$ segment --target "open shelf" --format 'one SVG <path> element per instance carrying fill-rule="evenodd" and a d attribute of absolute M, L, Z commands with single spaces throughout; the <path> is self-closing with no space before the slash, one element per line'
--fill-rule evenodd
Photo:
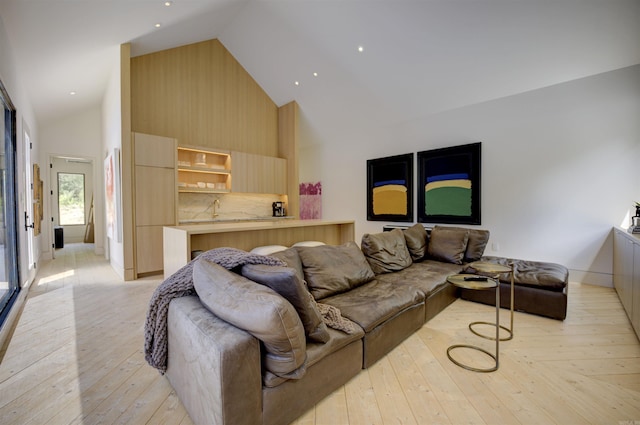
<path fill-rule="evenodd" d="M 200 148 L 184 147 L 178 147 L 178 158 L 177 162 L 178 178 L 178 192 L 205 193 L 224 193 L 231 191 L 231 156 L 229 152 L 206 150 Z"/>

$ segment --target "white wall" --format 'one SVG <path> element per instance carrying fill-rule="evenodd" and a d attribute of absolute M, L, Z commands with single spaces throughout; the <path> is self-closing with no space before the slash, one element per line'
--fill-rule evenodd
<path fill-rule="evenodd" d="M 624 225 L 634 201 L 640 200 L 640 191 L 637 167 L 640 154 L 640 65 L 598 75 L 437 114 L 412 118 L 389 127 L 379 128 L 373 121 L 368 128 L 327 129 L 327 134 L 340 134 L 344 136 L 322 139 L 312 120 L 303 113 L 301 157 L 301 176 L 308 180 L 321 180 L 323 185 L 323 219 L 356 219 L 356 242 L 365 233 L 380 232 L 384 223 L 366 221 L 366 160 L 381 157 L 482 141 L 482 223 L 479 227 L 491 230 L 491 238 L 486 254 L 555 262 L 566 265 L 571 271 L 571 280 L 611 286 L 612 260 L 611 226 Z M 491 249 L 497 243 L 498 251 Z"/>
<path fill-rule="evenodd" d="M 31 172 L 31 167 L 27 168 L 24 163 L 24 129 L 28 128 L 33 147 L 32 154 L 32 163 L 37 162 L 39 149 L 38 133 L 34 114 L 25 89 L 17 72 L 12 49 L 9 43 L 2 17 L 0 17 L 0 77 L 16 109 L 17 164 L 17 171 L 19 211 L 25 211 L 28 192 L 32 189 L 25 187 L 25 172 Z M 27 232 L 19 232 L 20 266 L 21 283 L 23 287 L 32 281 L 37 270 L 28 268 L 27 238 Z M 35 240 L 35 259 L 37 263 L 41 255 L 38 248 L 39 235 Z M 18 229 L 24 229 L 24 214 L 19 214 Z"/>
<path fill-rule="evenodd" d="M 42 253 L 48 258 L 52 257 L 53 232 L 51 219 L 53 215 L 50 191 L 55 189 L 52 183 L 52 176 L 48 165 L 54 156 L 63 156 L 80 157 L 90 159 L 93 163 L 93 192 L 96 196 L 93 209 L 98 212 L 101 191 L 102 171 L 101 140 L 101 110 L 97 107 L 86 109 L 80 113 L 47 124 L 40 128 L 41 146 L 40 160 L 45 191 L 45 204 L 41 243 Z M 100 216 L 96 214 L 94 227 L 95 253 L 101 256 L 104 252 L 104 233 Z"/>
<path fill-rule="evenodd" d="M 120 61 L 119 57 L 113 61 L 116 65 L 113 69 L 103 101 L 102 108 L 102 135 L 101 158 L 104 159 L 109 152 L 113 153 L 115 148 L 120 149 L 120 153 L 122 148 L 121 131 L 121 103 L 120 80 Z M 117 271 L 120 276 L 124 279 L 124 250 L 122 241 L 119 242 L 114 239 L 106 238 L 107 255 L 113 268 Z M 122 210 L 116 212 L 117 218 L 122 224 Z M 102 230 L 106 235 L 106 223 L 103 218 Z M 100 210 L 103 217 L 104 217 L 104 202 Z M 104 187 L 104 176 L 102 176 L 102 187 Z M 102 200 L 104 201 L 104 190 Z"/>

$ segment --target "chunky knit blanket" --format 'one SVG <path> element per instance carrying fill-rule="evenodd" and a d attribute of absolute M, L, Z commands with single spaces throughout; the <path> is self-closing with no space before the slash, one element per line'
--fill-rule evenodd
<path fill-rule="evenodd" d="M 341 315 L 341 311 L 337 307 L 321 303 L 316 303 L 316 305 L 324 323 L 329 327 L 342 331 L 348 334 L 356 334 L 361 328 L 355 323 Z"/>
<path fill-rule="evenodd" d="M 245 264 L 264 264 L 276 266 L 287 266 L 280 260 L 272 257 L 249 253 L 235 248 L 217 248 L 205 252 L 177 271 L 158 286 L 151 297 L 145 324 L 144 341 L 145 359 L 150 365 L 159 370 L 162 375 L 166 372 L 167 362 L 167 318 L 169 303 L 176 298 L 195 294 L 193 282 L 193 270 L 194 262 L 203 259 L 213 262 L 230 270 Z"/>
<path fill-rule="evenodd" d="M 217 248 L 205 252 L 177 271 L 158 286 L 151 297 L 145 323 L 144 342 L 145 359 L 153 367 L 159 370 L 161 374 L 166 373 L 168 344 L 167 331 L 167 316 L 170 302 L 175 298 L 191 295 L 195 295 L 193 280 L 193 270 L 194 262 L 201 259 L 213 262 L 229 270 L 234 269 L 245 264 L 263 264 L 275 266 L 288 266 L 282 261 L 274 257 L 259 255 L 233 248 Z M 351 334 L 357 333 L 360 329 L 358 325 L 341 315 L 340 310 L 336 307 L 320 303 L 315 303 L 325 324 L 330 327 Z"/>

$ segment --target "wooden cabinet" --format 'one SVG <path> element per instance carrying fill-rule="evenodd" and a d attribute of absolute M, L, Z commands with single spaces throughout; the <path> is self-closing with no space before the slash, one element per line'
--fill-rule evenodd
<path fill-rule="evenodd" d="M 177 150 L 177 180 L 178 192 L 211 193 L 224 193 L 231 191 L 231 157 L 230 153 L 222 150 L 210 150 L 194 147 L 180 146 Z"/>
<path fill-rule="evenodd" d="M 134 196 L 134 239 L 135 277 L 165 270 L 167 265 L 163 257 L 163 227 L 177 225 L 178 193 L 252 193 L 287 194 L 287 160 L 268 156 L 183 145 L 178 146 L 176 139 L 133 132 Z"/>
<path fill-rule="evenodd" d="M 613 279 L 616 291 L 637 335 L 640 337 L 640 237 L 630 234 L 623 230 L 615 228 L 614 233 Z"/>
<path fill-rule="evenodd" d="M 163 268 L 162 241 L 162 230 L 164 226 L 176 225 L 176 214 L 176 149 L 177 143 L 176 139 L 139 133 L 133 133 L 134 170 L 134 185 L 135 271 L 136 277 L 140 275 L 155 272 L 161 272 Z"/>
<path fill-rule="evenodd" d="M 287 194 L 287 159 L 236 151 L 212 150 L 199 147 L 179 146 L 177 150 L 177 184 L 179 193 L 189 192 L 194 193 L 225 193 L 230 192 L 247 193 Z"/>
<path fill-rule="evenodd" d="M 136 225 L 162 225 L 175 222 L 175 172 L 173 168 L 146 166 L 142 166 L 136 165 L 135 199 L 136 217 Z"/>
<path fill-rule="evenodd" d="M 287 160 L 280 158 L 234 151 L 232 152 L 233 168 L 233 192 L 250 193 L 287 194 Z"/>

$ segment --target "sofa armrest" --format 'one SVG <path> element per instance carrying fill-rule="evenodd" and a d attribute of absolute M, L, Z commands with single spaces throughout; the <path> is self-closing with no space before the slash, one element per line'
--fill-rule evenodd
<path fill-rule="evenodd" d="M 248 333 L 233 326 L 212 314 L 195 295 L 175 299 L 171 301 L 168 316 L 168 364 L 166 375 L 194 422 L 200 424 L 255 424 L 262 423 L 262 387 L 260 347 L 259 341 Z"/>

